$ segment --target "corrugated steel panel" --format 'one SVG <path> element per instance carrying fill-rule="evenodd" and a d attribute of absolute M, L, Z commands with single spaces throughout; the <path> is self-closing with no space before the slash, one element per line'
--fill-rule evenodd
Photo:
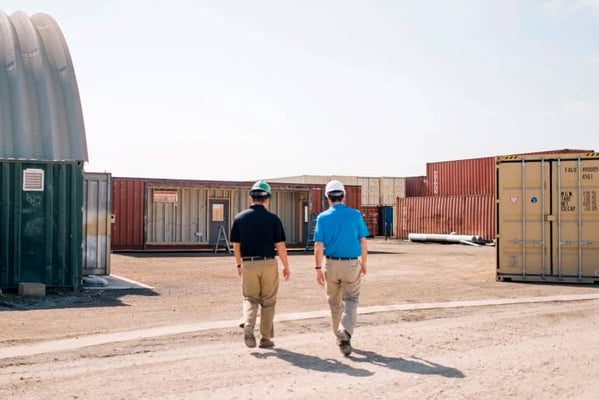
<path fill-rule="evenodd" d="M 88 156 L 81 104 L 72 61 L 63 35 L 56 22 L 47 14 L 36 14 L 31 17 L 22 12 L 16 12 L 9 17 L 0 10 L 0 159 L 20 159 L 50 161 L 88 161 Z"/>
<path fill-rule="evenodd" d="M 361 186 L 344 185 L 346 192 L 345 200 L 345 204 L 349 207 L 357 209 L 360 209 L 362 197 L 361 193 L 362 189 Z"/>
<path fill-rule="evenodd" d="M 377 206 L 362 206 L 360 209 L 361 212 L 368 229 L 371 237 L 377 235 L 379 231 L 379 219 L 380 221 L 379 214 L 380 208 Z"/>
<path fill-rule="evenodd" d="M 113 177 L 112 182 L 112 202 L 114 221 L 112 225 L 111 240 L 111 246 L 113 250 L 140 250 L 144 248 L 144 180 L 133 178 L 119 178 Z"/>
<path fill-rule="evenodd" d="M 493 194 L 495 186 L 495 157 L 486 157 L 480 158 L 461 160 L 427 163 L 428 195 L 435 196 L 468 195 Z"/>
<path fill-rule="evenodd" d="M 397 235 L 399 239 L 407 239 L 409 233 L 432 233 L 448 234 L 454 232 L 461 235 L 475 235 L 480 236 L 485 240 L 492 241 L 495 237 L 495 202 L 494 195 L 467 195 L 465 196 L 439 196 L 407 197 L 403 199 L 398 199 L 397 206 Z"/>
<path fill-rule="evenodd" d="M 380 177 L 358 177 L 357 180 L 362 189 L 361 196 L 361 204 L 369 206 L 376 206 L 380 205 L 381 201 L 381 196 Z"/>
<path fill-rule="evenodd" d="M 380 205 L 391 206 L 395 206 L 397 198 L 402 198 L 406 197 L 406 191 L 405 178 L 386 177 L 382 177 L 380 180 Z"/>
<path fill-rule="evenodd" d="M 83 275 L 110 275 L 110 255 L 111 251 L 110 244 L 111 222 L 111 175 L 108 173 L 84 173 L 83 200 L 83 252 L 82 250 Z"/>
<path fill-rule="evenodd" d="M 543 156 L 498 157 L 497 213 L 498 217 L 497 252 L 497 279 L 506 280 L 587 283 L 599 283 L 599 153 L 592 152 L 587 154 L 555 154 L 551 157 Z"/>
<path fill-rule="evenodd" d="M 405 180 L 406 192 L 405 197 L 416 197 L 423 196 L 427 195 L 428 191 L 427 186 L 427 176 L 414 176 L 412 177 L 406 177 Z"/>
<path fill-rule="evenodd" d="M 82 246 L 83 170 L 82 163 L 58 163 L 10 161 L 0 161 L 0 289 L 17 289 L 20 282 L 29 282 L 42 283 L 51 288 L 63 288 L 74 289 L 80 287 L 82 268 Z M 36 178 L 27 183 L 28 175 Z"/>

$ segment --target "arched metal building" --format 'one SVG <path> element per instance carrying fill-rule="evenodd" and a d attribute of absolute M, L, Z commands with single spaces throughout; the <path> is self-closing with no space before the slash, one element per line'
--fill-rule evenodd
<path fill-rule="evenodd" d="M 0 10 L 0 288 L 7 289 L 15 288 L 24 282 L 40 283 L 52 288 L 77 288 L 81 282 L 82 248 L 83 165 L 88 159 L 86 139 L 80 99 L 72 61 L 63 35 L 55 20 L 47 14 L 27 15 L 21 11 L 8 15 Z"/>

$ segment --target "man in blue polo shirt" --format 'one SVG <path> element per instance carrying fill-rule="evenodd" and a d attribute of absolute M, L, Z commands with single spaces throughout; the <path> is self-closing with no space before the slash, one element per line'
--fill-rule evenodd
<path fill-rule="evenodd" d="M 347 356 L 351 354 L 352 350 L 350 339 L 354 332 L 361 285 L 361 277 L 367 273 L 367 239 L 369 233 L 361 213 L 357 210 L 346 206 L 343 201 L 345 197 L 345 188 L 339 180 L 332 180 L 325 186 L 325 193 L 330 207 L 318 215 L 314 231 L 316 280 L 319 285 L 326 285 L 327 298 L 331 312 L 332 326 L 341 353 Z"/>

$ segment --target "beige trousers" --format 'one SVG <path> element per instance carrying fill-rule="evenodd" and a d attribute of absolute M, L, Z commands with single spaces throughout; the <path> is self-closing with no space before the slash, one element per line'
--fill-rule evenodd
<path fill-rule="evenodd" d="M 331 313 L 332 321 L 332 328 L 335 334 L 340 330 L 344 330 L 353 335 L 356 323 L 361 284 L 361 268 L 359 260 L 340 260 L 326 259 L 325 275 L 327 298 Z"/>
<path fill-rule="evenodd" d="M 243 266 L 241 279 L 242 283 L 243 305 L 243 316 L 245 325 L 255 326 L 259 310 L 260 312 L 260 334 L 262 339 L 271 339 L 274 335 L 274 318 L 276 301 L 279 284 L 278 264 L 276 258 L 266 260 L 244 261 Z"/>

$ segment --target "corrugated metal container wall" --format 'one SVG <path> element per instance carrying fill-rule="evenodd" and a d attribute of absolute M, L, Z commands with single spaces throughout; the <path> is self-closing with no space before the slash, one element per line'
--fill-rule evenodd
<path fill-rule="evenodd" d="M 415 197 L 424 196 L 428 194 L 427 185 L 427 176 L 415 176 L 411 177 L 405 177 L 405 185 L 406 189 L 405 197 Z"/>
<path fill-rule="evenodd" d="M 111 203 L 111 175 L 107 173 L 84 173 L 83 241 L 83 275 L 110 275 L 110 250 L 111 214 L 112 210 Z"/>
<path fill-rule="evenodd" d="M 373 237 L 379 233 L 379 212 L 380 208 L 377 206 L 362 206 L 360 209 L 368 229 L 371 237 Z"/>
<path fill-rule="evenodd" d="M 114 220 L 112 225 L 111 240 L 111 246 L 113 250 L 140 250 L 144 248 L 144 180 L 133 178 L 121 178 L 113 177 L 112 182 L 112 201 Z"/>
<path fill-rule="evenodd" d="M 33 282 L 42 283 L 51 288 L 78 288 L 81 284 L 82 263 L 83 189 L 83 162 L 48 163 L 44 162 L 0 161 L 0 273 L 0 289 L 17 289 L 20 282 Z"/>
<path fill-rule="evenodd" d="M 398 199 L 397 206 L 397 235 L 399 239 L 407 239 L 409 233 L 435 233 L 448 234 L 453 232 L 463 235 L 477 235 L 488 241 L 495 240 L 495 204 L 494 195 L 470 195 L 468 196 L 441 196 L 407 197 L 403 199 Z"/>
<path fill-rule="evenodd" d="M 495 187 L 495 157 L 486 157 L 473 159 L 427 163 L 428 196 L 443 196 L 493 194 Z"/>
<path fill-rule="evenodd" d="M 358 177 L 357 180 L 362 189 L 361 194 L 361 204 L 369 206 L 376 206 L 380 205 L 381 188 L 380 187 L 380 178 L 366 177 Z"/>
<path fill-rule="evenodd" d="M 320 187 L 312 187 L 310 197 L 311 195 L 311 205 L 312 213 L 316 214 L 316 215 L 323 211 L 325 206 L 324 203 L 324 186 Z"/>
<path fill-rule="evenodd" d="M 207 220 L 207 205 L 208 189 L 174 187 L 162 184 L 155 186 L 151 183 L 146 183 L 147 196 L 146 219 L 146 245 L 189 244 L 196 244 L 205 241 L 208 235 Z"/>
<path fill-rule="evenodd" d="M 380 180 L 380 205 L 387 206 L 395 206 L 397 198 L 402 198 L 406 197 L 406 191 L 405 178 L 395 178 L 382 177 Z"/>
<path fill-rule="evenodd" d="M 344 185 L 346 191 L 345 202 L 346 206 L 353 208 L 358 209 L 362 206 L 361 199 L 362 201 L 362 190 L 361 186 Z"/>
<path fill-rule="evenodd" d="M 559 154 L 554 157 L 536 156 L 498 158 L 497 214 L 498 218 L 497 249 L 497 280 L 506 280 L 585 283 L 599 283 L 599 153 L 593 153 L 575 155 Z"/>

